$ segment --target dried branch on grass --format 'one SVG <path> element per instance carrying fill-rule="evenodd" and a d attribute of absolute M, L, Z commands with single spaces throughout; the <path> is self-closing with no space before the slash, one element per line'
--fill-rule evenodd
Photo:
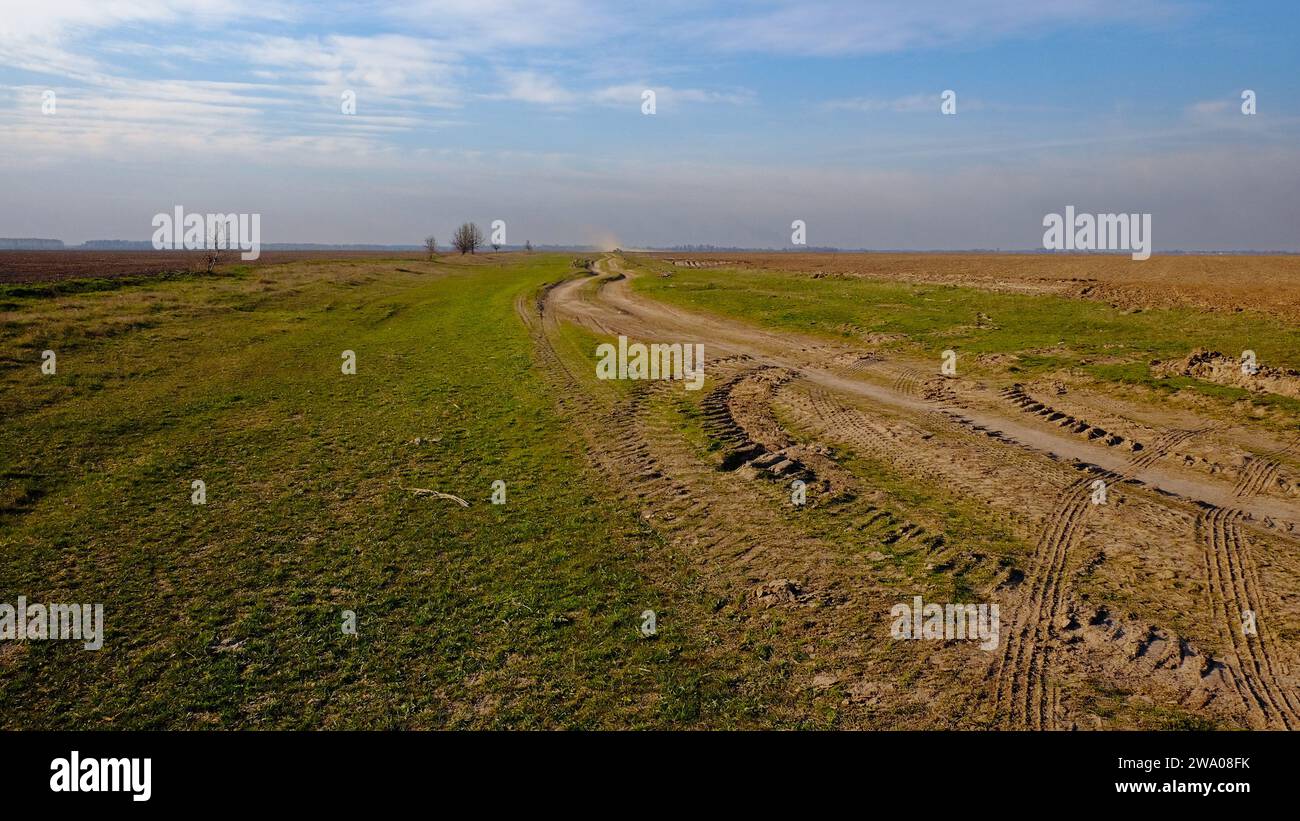
<path fill-rule="evenodd" d="M 431 496 L 435 498 L 449 499 L 458 503 L 463 507 L 469 507 L 469 503 L 465 500 L 455 495 L 441 492 L 430 489 L 409 487 L 401 487 L 401 489 L 414 493 L 418 496 Z"/>

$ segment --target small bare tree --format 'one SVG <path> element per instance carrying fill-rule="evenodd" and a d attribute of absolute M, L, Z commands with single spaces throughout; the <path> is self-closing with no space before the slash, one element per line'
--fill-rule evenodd
<path fill-rule="evenodd" d="M 481 230 L 475 223 L 468 222 L 461 225 L 456 231 L 453 238 L 453 245 L 462 255 L 466 253 L 474 254 L 478 248 L 483 247 L 483 236 Z"/>
<path fill-rule="evenodd" d="M 432 260 L 436 256 L 437 250 L 437 245 L 436 238 L 431 235 L 426 238 L 424 242 L 424 246 L 429 259 Z"/>
<path fill-rule="evenodd" d="M 221 264 L 223 245 L 229 244 L 224 231 L 225 223 L 218 221 L 212 234 L 211 241 L 205 253 L 205 272 L 211 274 Z"/>

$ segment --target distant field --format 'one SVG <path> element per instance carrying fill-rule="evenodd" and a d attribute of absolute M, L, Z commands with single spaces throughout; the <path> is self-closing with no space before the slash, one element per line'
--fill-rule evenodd
<path fill-rule="evenodd" d="M 1235 401 L 1280 411 L 1276 423 L 1289 428 L 1300 411 L 1300 390 L 1282 396 L 1153 372 L 1153 361 L 1174 361 L 1201 347 L 1234 356 L 1252 349 L 1263 363 L 1285 369 L 1300 369 L 1300 327 L 1286 317 L 1300 296 L 1300 257 L 1169 257 L 1158 268 L 1169 281 L 1161 285 L 1131 272 L 1147 265 L 1122 258 L 958 255 L 792 255 L 635 257 L 661 275 L 637 279 L 637 287 L 658 300 L 795 331 L 857 341 L 868 346 L 932 358 L 949 347 L 963 353 L 967 373 L 1020 379 L 1085 377 L 1097 384 L 1124 390 L 1141 387 L 1167 399 L 1179 391 L 1187 401 L 1212 401 L 1226 411 Z M 1240 301 L 1203 306 L 1198 301 L 1217 298 L 1208 282 L 1233 270 Z M 1117 303 L 1098 298 L 1103 277 L 1111 295 L 1124 294 Z"/>
<path fill-rule="evenodd" d="M 0 251 L 0 283 L 25 283 L 87 278 L 117 278 L 203 270 L 204 253 L 200 251 L 69 251 Z M 243 262 L 235 250 L 225 253 L 225 264 L 263 266 L 313 260 L 382 258 L 421 259 L 425 256 L 419 252 L 403 253 L 360 251 L 264 251 L 256 261 Z"/>
<path fill-rule="evenodd" d="M 1300 322 L 1300 255 L 1158 255 L 1139 263 L 1124 255 L 1045 254 L 895 253 L 657 253 L 649 256 L 683 265 L 778 269 L 817 277 L 844 276 L 883 280 L 957 284 L 1030 293 L 1046 293 L 1109 302 L 1126 309 L 1154 307 L 1191 307 L 1199 310 L 1231 312 L 1247 308 Z"/>

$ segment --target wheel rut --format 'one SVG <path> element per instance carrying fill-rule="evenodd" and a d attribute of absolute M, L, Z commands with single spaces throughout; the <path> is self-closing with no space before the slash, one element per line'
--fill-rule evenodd
<path fill-rule="evenodd" d="M 1209 506 L 1198 518 L 1196 528 L 1202 547 L 1208 609 L 1216 623 L 1229 683 L 1255 726 L 1288 729 L 1300 729 L 1300 695 L 1286 683 L 1286 672 L 1264 604 L 1263 586 L 1249 544 L 1249 538 L 1241 525 L 1245 513 L 1238 508 Z M 1234 491 L 1236 499 L 1247 500 L 1263 492 L 1281 469 L 1277 459 L 1297 446 L 1293 443 L 1280 450 L 1252 460 L 1241 473 Z"/>

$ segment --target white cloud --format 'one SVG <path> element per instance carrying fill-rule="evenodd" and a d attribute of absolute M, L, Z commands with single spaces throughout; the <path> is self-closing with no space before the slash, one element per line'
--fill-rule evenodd
<path fill-rule="evenodd" d="M 367 92 L 373 101 L 405 101 L 434 106 L 451 106 L 459 102 L 460 94 L 456 82 L 465 71 L 454 59 L 445 57 L 434 41 L 405 35 L 383 34 L 368 36 L 341 35 L 307 38 L 257 37 L 239 46 L 240 56 L 252 66 L 270 68 L 264 76 L 287 83 L 313 85 L 321 92 L 336 96 L 343 89 Z"/>
<path fill-rule="evenodd" d="M 639 110 L 644 90 L 654 90 L 656 97 L 656 106 L 671 110 L 674 106 L 687 103 L 737 105 L 752 103 L 755 99 L 754 92 L 745 89 L 726 91 L 686 88 L 644 82 L 624 83 L 579 90 L 564 87 L 555 77 L 529 70 L 515 71 L 505 70 L 501 72 L 503 91 L 487 95 L 491 99 L 503 99 L 564 108 L 570 108 L 582 105 L 621 106 Z"/>
<path fill-rule="evenodd" d="M 823 108 L 833 111 L 852 111 L 868 113 L 881 112 L 906 113 L 940 113 L 941 93 L 936 91 L 932 94 L 916 94 L 889 99 L 860 97 L 829 100 L 821 104 Z M 966 110 L 979 106 L 974 102 L 961 101 L 961 109 Z"/>
<path fill-rule="evenodd" d="M 501 72 L 503 89 L 500 93 L 487 95 L 493 99 L 503 99 L 545 105 L 570 106 L 578 100 L 577 94 L 562 87 L 554 78 L 529 70 L 513 71 L 507 70 Z"/>
<path fill-rule="evenodd" d="M 100 61 L 73 48 L 75 43 L 99 32 L 131 25 L 183 24 L 192 27 L 225 26 L 251 19 L 272 19 L 286 15 L 285 8 L 276 0 L 257 2 L 250 0 L 46 0 L 35 2 L 16 1 L 5 4 L 4 26 L 0 28 L 0 64 L 40 73 L 58 74 L 82 78 L 104 70 Z"/>
<path fill-rule="evenodd" d="M 685 103 L 699 104 L 744 105 L 754 103 L 757 96 L 749 89 L 723 91 L 692 88 L 682 88 L 650 83 L 630 83 L 603 87 L 589 94 L 590 101 L 606 105 L 640 106 L 643 90 L 653 90 L 656 95 L 656 106 L 670 110 L 677 105 Z"/>

